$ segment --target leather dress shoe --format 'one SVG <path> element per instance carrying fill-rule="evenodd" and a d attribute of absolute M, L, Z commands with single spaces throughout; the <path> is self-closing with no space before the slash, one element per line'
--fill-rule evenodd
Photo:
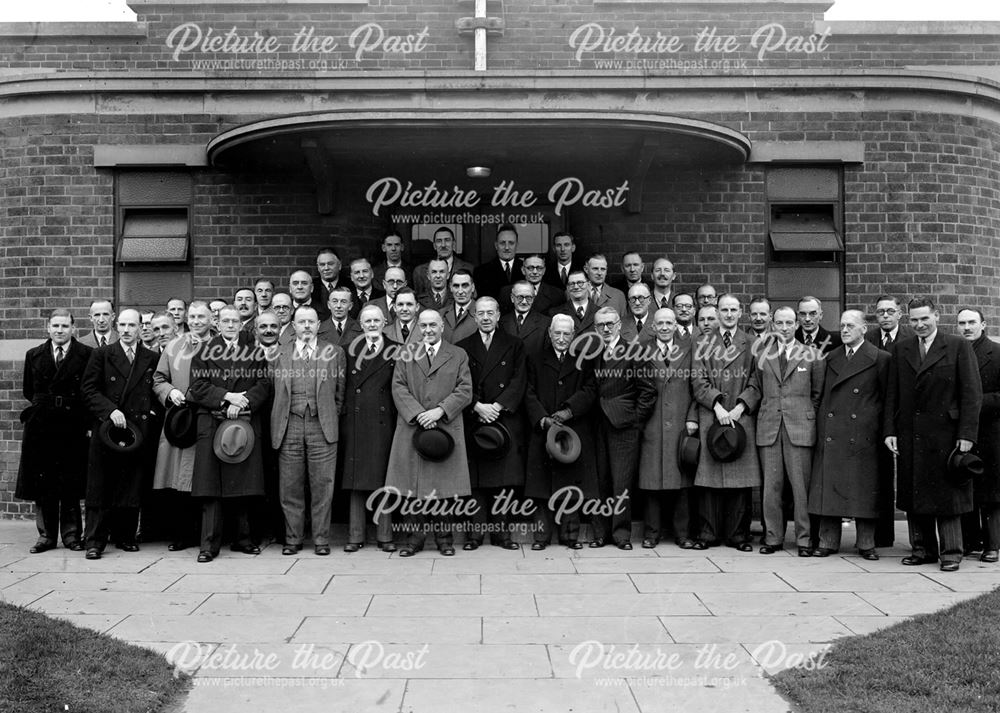
<path fill-rule="evenodd" d="M 438 548 L 439 552 L 442 556 L 450 557 L 455 555 L 455 551 L 454 547 L 450 546 L 443 546 Z"/>
<path fill-rule="evenodd" d="M 773 545 L 763 544 L 759 549 L 759 553 L 762 554 L 769 555 L 779 551 L 784 550 L 783 545 Z"/>
<path fill-rule="evenodd" d="M 469 540 L 471 541 L 464 542 L 462 550 L 467 551 L 473 551 L 477 550 L 480 546 L 478 542 Z"/>
<path fill-rule="evenodd" d="M 234 552 L 239 552 L 251 555 L 258 555 L 261 551 L 260 547 L 254 544 L 241 544 L 238 543 L 231 545 L 230 550 Z M 301 546 L 299 546 L 300 550 Z"/>
<path fill-rule="evenodd" d="M 753 548 L 752 544 L 749 542 L 742 542 L 735 545 L 735 549 L 741 552 L 752 552 Z"/>
<path fill-rule="evenodd" d="M 955 561 L 948 561 L 940 563 L 940 571 L 947 572 L 952 572 L 960 570 L 960 563 Z"/>
<path fill-rule="evenodd" d="M 1000 551 L 996 550 L 984 550 L 980 557 L 980 561 L 990 563 L 996 563 L 1000 558 Z"/>
<path fill-rule="evenodd" d="M 559 543 L 572 550 L 579 550 L 583 548 L 583 544 L 576 540 L 572 540 L 560 539 Z M 591 547 L 595 546 L 591 542 Z"/>
<path fill-rule="evenodd" d="M 531 546 L 531 550 L 536 551 L 542 551 L 546 549 L 546 543 L 538 542 L 534 542 Z"/>
<path fill-rule="evenodd" d="M 690 549 L 702 551 L 709 549 L 709 544 L 701 540 L 695 540 L 690 548 Z"/>
<path fill-rule="evenodd" d="M 214 558 L 212 554 L 206 551 L 200 551 L 197 557 L 197 563 L 205 563 L 212 562 Z"/>
<path fill-rule="evenodd" d="M 343 550 L 348 553 L 353 553 L 359 551 L 363 546 L 363 544 L 357 543 L 346 543 Z"/>
<path fill-rule="evenodd" d="M 85 548 L 83 543 L 79 541 L 76 541 L 65 545 L 65 547 L 71 551 L 83 551 Z"/>
<path fill-rule="evenodd" d="M 314 553 L 319 556 L 326 556 L 331 553 L 331 549 L 330 545 L 326 544 L 319 544 L 314 546 Z"/>
<path fill-rule="evenodd" d="M 875 548 L 869 549 L 859 549 L 859 554 L 862 558 L 866 560 L 875 561 L 879 560 L 879 556 Z"/>
<path fill-rule="evenodd" d="M 181 542 L 173 542 L 167 545 L 167 549 L 172 552 L 185 550 L 187 547 L 187 545 Z"/>
<path fill-rule="evenodd" d="M 46 551 L 51 550 L 56 548 L 56 543 L 38 542 L 30 548 L 29 552 L 33 554 L 42 553 Z"/>
<path fill-rule="evenodd" d="M 519 550 L 521 545 L 511 540 L 505 540 L 498 543 L 497 546 L 503 549 L 508 550 Z"/>
<path fill-rule="evenodd" d="M 811 548 L 805 547 L 798 547 L 798 557 L 810 557 L 814 556 L 814 552 Z"/>
<path fill-rule="evenodd" d="M 137 544 L 133 543 L 116 543 L 116 548 L 121 550 L 125 552 L 138 552 L 139 548 Z"/>
<path fill-rule="evenodd" d="M 677 546 L 682 549 L 695 549 L 696 542 L 689 538 L 682 538 L 676 542 Z"/>
<path fill-rule="evenodd" d="M 389 553 L 396 552 L 397 548 L 395 544 L 391 541 L 385 542 L 377 542 L 377 546 L 381 551 Z"/>
<path fill-rule="evenodd" d="M 625 542 L 616 543 L 616 546 L 621 550 L 630 551 L 634 548 L 630 542 L 625 541 Z"/>
<path fill-rule="evenodd" d="M 96 560 L 101 559 L 102 554 L 100 548 L 88 548 L 86 551 L 85 558 L 89 560 Z"/>
<path fill-rule="evenodd" d="M 641 543 L 641 547 L 647 549 L 652 549 L 656 547 L 657 543 L 654 539 L 648 538 L 644 538 Z M 690 550 L 690 547 L 685 548 Z"/>
<path fill-rule="evenodd" d="M 294 555 L 302 549 L 302 544 L 297 544 L 295 545 L 287 545 L 283 546 L 282 551 L 282 555 Z"/>
<path fill-rule="evenodd" d="M 815 557 L 827 557 L 834 553 L 834 551 L 828 548 L 822 548 L 821 547 L 813 549 L 812 556 Z"/>
<path fill-rule="evenodd" d="M 932 564 L 938 561 L 938 557 L 922 557 L 911 555 L 901 559 L 901 564 L 908 566 L 916 566 L 926 564 Z"/>
<path fill-rule="evenodd" d="M 604 538 L 596 538 L 590 542 L 588 546 L 591 548 L 600 548 L 604 547 L 606 543 Z"/>
<path fill-rule="evenodd" d="M 409 545 L 404 545 L 399 548 L 399 557 L 406 558 L 414 556 L 421 548 L 417 548 L 413 546 Z"/>

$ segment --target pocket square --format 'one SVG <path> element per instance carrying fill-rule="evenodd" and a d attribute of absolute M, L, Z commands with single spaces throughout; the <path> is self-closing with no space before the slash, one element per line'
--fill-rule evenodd
<path fill-rule="evenodd" d="M 802 366 L 796 368 L 798 372 L 803 372 L 807 371 L 807 368 L 805 367 L 800 367 Z"/>

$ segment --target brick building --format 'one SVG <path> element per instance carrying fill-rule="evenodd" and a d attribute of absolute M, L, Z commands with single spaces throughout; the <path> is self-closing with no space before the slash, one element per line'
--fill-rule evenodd
<path fill-rule="evenodd" d="M 994 278 L 1000 257 L 1000 23 L 827 23 L 821 19 L 831 0 L 561 0 L 485 0 L 485 18 L 476 19 L 477 3 L 459 0 L 222 1 L 132 0 L 136 23 L 0 24 L 0 252 L 3 256 L 0 351 L 0 514 L 28 514 L 31 504 L 12 501 L 19 449 L 20 378 L 24 351 L 44 337 L 44 316 L 54 306 L 68 306 L 84 330 L 91 300 L 110 296 L 118 306 L 162 306 L 168 297 L 226 298 L 263 275 L 282 285 L 295 267 L 312 267 L 317 247 L 333 244 L 345 256 L 378 256 L 378 240 L 390 227 L 402 231 L 411 256 L 427 255 L 429 229 L 442 222 L 458 225 L 463 257 L 477 263 L 490 258 L 497 220 L 523 221 L 524 251 L 545 250 L 554 231 L 571 230 L 582 253 L 604 251 L 614 268 L 625 249 L 673 258 L 684 289 L 706 282 L 782 303 L 808 292 L 824 299 L 827 327 L 844 307 L 870 307 L 878 293 L 938 296 L 946 322 L 961 303 L 980 305 L 991 323 L 1000 319 Z M 491 168 L 489 178 L 468 177 L 472 165 Z"/>

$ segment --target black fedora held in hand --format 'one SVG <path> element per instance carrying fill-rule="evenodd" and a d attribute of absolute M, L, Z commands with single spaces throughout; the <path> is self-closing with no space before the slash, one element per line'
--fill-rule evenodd
<path fill-rule="evenodd" d="M 475 427 L 472 433 L 472 440 L 475 452 L 480 457 L 487 460 L 498 460 L 506 456 L 510 449 L 511 441 L 511 434 L 504 424 L 497 422 L 485 424 L 480 424 Z"/>
<path fill-rule="evenodd" d="M 742 425 L 736 422 L 729 426 L 724 426 L 716 421 L 709 429 L 707 436 L 707 447 L 711 456 L 718 462 L 726 463 L 737 460 L 742 454 L 746 446 L 746 433 Z"/>
<path fill-rule="evenodd" d="M 971 452 L 961 453 L 956 446 L 949 456 L 947 467 L 947 479 L 952 486 L 963 486 L 975 477 L 980 476 L 984 473 L 984 464 L 980 457 Z"/>
<path fill-rule="evenodd" d="M 166 440 L 172 445 L 178 448 L 187 448 L 193 446 L 197 439 L 197 413 L 196 408 L 189 404 L 185 403 L 180 405 L 171 405 L 165 416 L 163 430 Z"/>
<path fill-rule="evenodd" d="M 677 466 L 681 473 L 688 476 L 693 476 L 696 472 L 699 460 L 701 443 L 698 435 L 690 435 L 684 430 L 679 435 L 677 450 Z"/>
<path fill-rule="evenodd" d="M 420 428 L 413 435 L 413 445 L 418 454 L 427 461 L 440 462 L 448 458 L 454 450 L 454 441 L 450 433 L 439 428 L 424 429 Z"/>
<path fill-rule="evenodd" d="M 139 449 L 143 441 L 142 435 L 138 428 L 133 422 L 126 420 L 126 425 L 120 428 L 114 425 L 110 419 L 101 424 L 98 431 L 98 435 L 102 443 L 111 450 L 124 454 L 131 453 Z"/>

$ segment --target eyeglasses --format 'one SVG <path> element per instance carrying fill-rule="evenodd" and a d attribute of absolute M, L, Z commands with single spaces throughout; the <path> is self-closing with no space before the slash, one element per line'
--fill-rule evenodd
<path fill-rule="evenodd" d="M 652 298 L 648 296 L 637 295 L 635 296 L 628 297 L 629 302 L 639 303 L 647 301 Z"/>
<path fill-rule="evenodd" d="M 528 302 L 533 301 L 535 295 L 514 295 L 514 300 L 521 302 Z"/>
<path fill-rule="evenodd" d="M 588 283 L 585 281 L 571 281 L 567 282 L 567 287 L 582 287 L 586 285 Z"/>
<path fill-rule="evenodd" d="M 619 324 L 620 320 L 619 321 L 600 323 L 601 324 L 596 323 L 594 324 L 595 328 L 604 330 L 605 329 L 610 329 Z"/>
<path fill-rule="evenodd" d="M 405 280 L 399 279 L 385 279 L 384 282 L 388 284 L 398 285 L 401 284 L 405 284 Z"/>
<path fill-rule="evenodd" d="M 876 310 L 875 314 L 879 316 L 892 316 L 898 313 L 897 309 L 890 308 L 886 309 L 880 309 Z"/>
<path fill-rule="evenodd" d="M 293 308 L 291 306 L 281 305 L 273 305 L 273 309 L 276 311 L 289 311 Z"/>

